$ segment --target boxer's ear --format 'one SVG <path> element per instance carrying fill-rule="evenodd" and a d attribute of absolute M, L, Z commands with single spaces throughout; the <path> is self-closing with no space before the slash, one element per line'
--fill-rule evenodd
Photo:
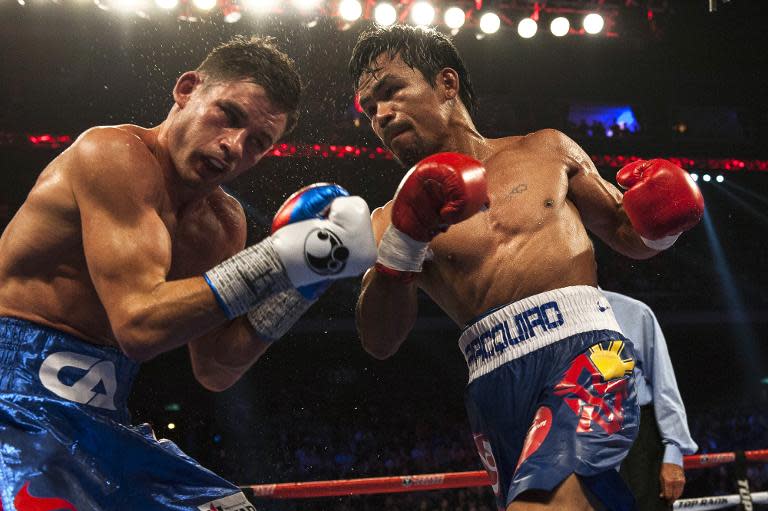
<path fill-rule="evenodd" d="M 453 68 L 445 67 L 437 75 L 436 85 L 439 91 L 441 91 L 446 99 L 453 99 L 457 97 L 459 93 L 460 82 L 458 74 Z"/>
<path fill-rule="evenodd" d="M 173 93 L 174 101 L 180 108 L 184 108 L 194 91 L 198 89 L 202 83 L 202 77 L 199 72 L 193 71 L 189 71 L 181 75 L 174 86 Z"/>

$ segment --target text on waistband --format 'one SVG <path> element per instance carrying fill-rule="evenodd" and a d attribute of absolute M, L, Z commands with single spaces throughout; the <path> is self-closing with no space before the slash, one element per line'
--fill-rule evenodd
<path fill-rule="evenodd" d="M 464 352 L 468 365 L 481 360 L 486 360 L 523 341 L 536 336 L 536 328 L 542 333 L 561 327 L 565 321 L 556 301 L 551 301 L 546 303 L 532 307 L 516 315 L 509 320 L 503 320 L 483 332 L 466 345 Z M 515 336 L 511 334 L 510 321 L 513 325 Z"/>

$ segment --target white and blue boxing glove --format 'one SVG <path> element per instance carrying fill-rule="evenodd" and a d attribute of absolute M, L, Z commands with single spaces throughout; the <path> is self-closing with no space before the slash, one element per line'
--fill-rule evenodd
<path fill-rule="evenodd" d="M 270 232 L 273 234 L 287 225 L 314 218 L 321 219 L 326 217 L 331 203 L 338 197 L 349 197 L 349 192 L 339 185 L 331 183 L 317 183 L 303 188 L 292 194 L 283 204 L 274 216 Z M 324 280 L 313 284 L 302 286 L 296 289 L 308 300 L 317 300 L 331 284 L 333 280 Z"/>
<path fill-rule="evenodd" d="M 375 262 L 376 248 L 371 226 L 368 206 L 361 197 L 349 197 L 347 192 L 337 185 L 321 183 L 304 188 L 293 194 L 280 208 L 273 223 L 273 234 L 258 244 L 249 247 L 207 272 L 204 276 L 225 313 L 231 319 L 246 313 L 251 323 L 264 340 L 274 340 L 282 336 L 322 293 L 332 280 L 359 275 Z"/>

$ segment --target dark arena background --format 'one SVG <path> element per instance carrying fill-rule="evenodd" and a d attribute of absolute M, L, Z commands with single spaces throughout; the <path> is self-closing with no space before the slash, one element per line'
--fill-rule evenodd
<path fill-rule="evenodd" d="M 665 332 L 692 433 L 702 453 L 768 448 L 768 113 L 768 2 L 757 0 L 589 0 L 471 2 L 434 0 L 436 28 L 448 31 L 441 14 L 451 5 L 464 8 L 469 19 L 454 35 L 481 99 L 476 121 L 482 134 L 494 137 L 556 127 L 581 143 L 611 183 L 618 168 L 634 157 L 670 157 L 697 178 L 707 204 L 704 220 L 668 251 L 648 261 L 631 261 L 595 241 L 601 286 L 641 299 L 653 307 Z M 0 16 L 0 225 L 6 226 L 47 163 L 89 126 L 127 123 L 149 126 L 163 121 L 172 103 L 170 91 L 178 75 L 195 67 L 210 48 L 236 34 L 272 35 L 296 62 L 308 89 L 298 129 L 264 161 L 230 187 L 248 212 L 251 242 L 265 236 L 273 213 L 292 191 L 311 182 L 333 181 L 366 198 L 373 208 L 392 197 L 404 170 L 384 152 L 356 108 L 346 67 L 357 34 L 371 23 L 375 1 L 364 2 L 361 20 L 342 21 L 336 1 L 298 8 L 292 4 L 219 0 L 208 12 L 185 0 L 176 6 L 115 0 L 2 0 Z M 457 346 L 459 329 L 425 296 L 421 297 L 418 326 L 396 356 L 381 362 L 363 352 L 353 324 L 359 281 L 337 282 L 285 338 L 275 344 L 233 389 L 211 394 L 195 383 L 183 348 L 146 362 L 135 387 L 131 406 L 135 421 L 147 422 L 206 466 L 241 485 L 481 470 L 462 402 L 467 370 Z M 494 510 L 490 488 L 482 487 L 385 495 L 282 500 L 254 499 L 259 510 Z M 684 498 L 739 493 L 732 467 L 688 470 Z M 768 464 L 755 462 L 746 468 L 753 493 L 768 490 Z M 497 33 L 483 34 L 478 19 L 487 9 L 500 13 L 501 26 Z M 605 27 L 597 34 L 585 33 L 580 20 L 588 13 L 602 13 Z M 527 16 L 538 20 L 538 32 L 527 40 L 518 34 L 517 23 Z M 570 31 L 561 38 L 549 33 L 550 20 L 561 15 L 570 20 Z M 394 4 L 400 22 L 411 23 L 412 1 Z"/>

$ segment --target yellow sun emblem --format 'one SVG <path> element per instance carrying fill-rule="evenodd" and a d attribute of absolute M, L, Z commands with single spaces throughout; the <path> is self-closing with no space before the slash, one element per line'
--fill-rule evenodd
<path fill-rule="evenodd" d="M 631 373 L 634 367 L 635 363 L 634 359 L 630 356 L 625 356 L 625 343 L 620 340 L 611 340 L 593 346 L 589 348 L 589 357 L 602 376 L 606 380 L 622 377 Z"/>

